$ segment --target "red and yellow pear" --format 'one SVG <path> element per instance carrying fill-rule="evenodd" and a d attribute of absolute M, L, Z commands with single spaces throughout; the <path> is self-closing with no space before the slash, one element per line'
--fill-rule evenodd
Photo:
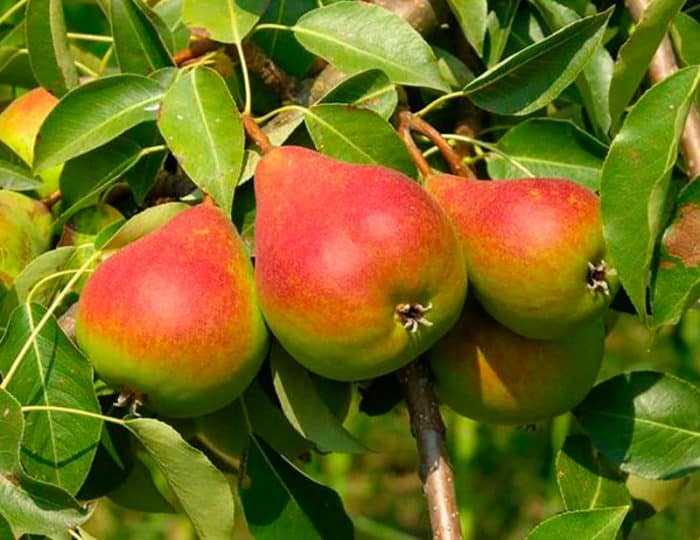
<path fill-rule="evenodd" d="M 498 424 L 528 424 L 553 417 L 570 410 L 582 400 L 594 384 L 602 359 L 604 344 L 604 325 L 600 318 L 587 322 L 565 337 L 558 340 L 535 340 L 518 335 L 491 318 L 479 305 L 470 301 L 456 326 L 426 354 L 434 375 L 437 397 L 458 413 L 479 421 Z"/>
<path fill-rule="evenodd" d="M 183 211 L 160 228 L 123 248 L 103 261 L 88 281 L 80 297 L 76 319 L 76 335 L 78 343 L 94 365 L 100 377 L 115 388 L 143 394 L 150 407 L 165 416 L 188 417 L 206 414 L 225 406 L 237 397 L 253 379 L 262 362 L 268 347 L 268 333 L 258 307 L 252 265 L 230 220 L 214 205 L 204 204 Z"/>
<path fill-rule="evenodd" d="M 426 188 L 439 202 L 454 224 L 461 241 L 472 293 L 489 313 L 502 324 L 521 335 L 537 339 L 556 339 L 571 333 L 581 324 L 602 314 L 617 286 L 617 280 L 607 261 L 601 221 L 599 199 L 592 191 L 569 180 L 558 178 L 523 179 L 503 181 L 476 181 L 448 175 L 436 175 L 427 179 Z"/>
<path fill-rule="evenodd" d="M 262 310 L 273 334 L 292 356 L 311 371 L 331 379 L 350 381 L 376 377 L 402 367 L 434 344 L 457 320 L 466 294 L 465 266 L 453 227 L 436 202 L 420 186 L 401 173 L 380 166 L 350 164 L 302 147 L 286 146 L 273 149 L 263 157 L 256 170 L 255 187 L 257 206 L 255 237 L 256 253 L 256 277 Z"/>

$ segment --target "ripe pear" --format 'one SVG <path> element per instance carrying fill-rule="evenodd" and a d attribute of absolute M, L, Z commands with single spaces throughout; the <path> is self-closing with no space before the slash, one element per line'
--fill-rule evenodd
<path fill-rule="evenodd" d="M 252 380 L 260 367 L 268 346 L 268 334 L 257 302 L 252 266 L 244 251 L 242 243 L 230 220 L 216 207 L 206 204 L 188 209 L 177 215 L 157 230 L 135 241 L 102 262 L 88 281 L 80 297 L 76 318 L 76 336 L 79 345 L 93 363 L 99 375 L 112 386 L 143 394 L 149 406 L 165 416 L 178 417 L 200 416 L 221 408 L 236 398 Z"/>
<path fill-rule="evenodd" d="M 60 100 L 42 88 L 36 88 L 17 98 L 6 107 L 0 114 L 0 141 L 5 144 L 30 166 L 33 165 L 34 146 L 40 127 L 49 113 Z M 59 180 L 63 165 L 59 165 L 41 172 L 40 176 L 45 183 L 35 191 L 44 198 L 59 189 Z"/>
<path fill-rule="evenodd" d="M 617 287 L 615 272 L 605 260 L 606 253 L 600 214 L 599 199 L 593 192 L 571 181 L 559 178 L 498 181 L 467 180 L 451 175 L 437 175 L 427 179 L 426 188 L 439 202 L 450 217 L 460 237 L 473 294 L 490 314 L 502 324 L 524 336 L 537 339 L 557 339 L 571 333 L 582 323 L 597 317 L 604 311 Z"/>
<path fill-rule="evenodd" d="M 293 357 L 311 371 L 331 379 L 350 381 L 372 378 L 400 368 L 424 352 L 457 321 L 466 293 L 465 266 L 455 231 L 437 203 L 410 178 L 382 166 L 349 164 L 301 147 L 287 146 L 270 150 L 258 164 L 255 177 L 257 209 L 255 235 L 256 255 L 256 277 L 262 310 L 273 334 Z"/>
<path fill-rule="evenodd" d="M 569 335 L 559 340 L 535 340 L 518 335 L 491 318 L 476 302 L 469 302 L 456 326 L 426 354 L 435 378 L 435 388 L 438 398 L 459 414 L 484 422 L 500 424 L 528 424 L 559 415 L 571 409 L 582 400 L 594 384 L 602 360 L 604 345 L 604 326 L 600 318 L 586 323 Z"/>
<path fill-rule="evenodd" d="M 0 289 L 5 287 L 9 288 L 16 277 L 27 264 L 50 247 L 52 232 L 52 217 L 50 212 L 44 204 L 25 195 L 7 190 L 0 190 Z"/>

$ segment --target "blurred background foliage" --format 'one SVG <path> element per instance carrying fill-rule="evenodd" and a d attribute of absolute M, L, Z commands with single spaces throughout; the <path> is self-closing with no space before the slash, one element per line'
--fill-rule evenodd
<path fill-rule="evenodd" d="M 443 409 L 448 442 L 455 472 L 462 524 L 465 540 L 514 540 L 523 538 L 535 524 L 563 509 L 555 478 L 554 459 L 569 429 L 577 430 L 572 415 L 565 415 L 535 426 L 514 428 L 479 424 Z M 373 417 L 357 412 L 357 399 L 345 424 L 368 448 L 378 451 L 360 455 L 315 455 L 305 469 L 310 475 L 338 491 L 355 523 L 357 540 L 405 540 L 430 538 L 427 509 L 421 492 L 415 443 L 410 433 L 408 415 L 404 406 L 398 406 L 388 414 Z M 599 378 L 603 380 L 623 371 L 651 368 L 671 372 L 696 384 L 700 383 L 700 310 L 689 310 L 679 326 L 666 328 L 654 337 L 634 317 L 620 314 L 606 340 L 606 355 Z M 195 538 L 188 521 L 182 516 L 143 514 L 127 510 L 110 501 L 101 502 L 85 530 L 101 540 L 190 540 Z M 700 475 L 695 474 L 675 495 L 666 509 L 635 525 L 629 540 L 697 540 L 700 536 Z"/>

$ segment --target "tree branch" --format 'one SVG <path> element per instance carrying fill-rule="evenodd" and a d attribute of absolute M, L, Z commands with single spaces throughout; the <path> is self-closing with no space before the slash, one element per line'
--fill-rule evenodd
<path fill-rule="evenodd" d="M 688 175 L 691 180 L 700 178 L 700 116 L 695 106 L 691 105 L 683 134 L 681 140 L 681 151 L 685 159 L 688 171 Z M 671 42 L 668 36 L 665 36 L 654 56 L 649 67 L 649 77 L 654 85 L 678 71 L 678 66 Z M 638 22 L 649 4 L 649 0 L 628 0 L 628 7 L 634 19 Z"/>
<path fill-rule="evenodd" d="M 398 379 L 408 405 L 412 432 L 416 439 L 421 463 L 420 475 L 423 482 L 423 490 L 427 500 L 434 540 L 463 540 L 454 485 L 454 477 L 444 438 L 445 428 L 432 387 L 428 368 L 424 361 L 419 359 L 398 372 Z"/>
<path fill-rule="evenodd" d="M 412 159 L 417 167 L 422 177 L 425 179 L 432 174 L 432 169 L 413 139 L 410 131 L 411 113 L 407 109 L 398 113 L 398 125 L 397 130 Z"/>

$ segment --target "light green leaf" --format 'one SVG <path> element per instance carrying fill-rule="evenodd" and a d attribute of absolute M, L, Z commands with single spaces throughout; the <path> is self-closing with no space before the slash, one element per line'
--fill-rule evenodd
<path fill-rule="evenodd" d="M 26 191 L 35 189 L 39 187 L 43 184 L 42 180 L 33 176 L 27 166 L 0 159 L 0 188 L 16 191 Z"/>
<path fill-rule="evenodd" d="M 486 61 L 486 65 L 491 68 L 501 60 L 511 33 L 511 29 L 521 0 L 492 0 L 489 2 L 491 10 L 488 14 L 486 23 L 487 25 L 487 35 L 488 39 L 485 44 L 483 57 Z"/>
<path fill-rule="evenodd" d="M 535 527 L 527 536 L 525 540 L 558 540 L 564 538 L 575 538 L 579 540 L 613 540 L 617 538 L 624 519 L 630 508 L 628 505 L 619 507 L 605 508 L 565 512 L 544 521 Z"/>
<path fill-rule="evenodd" d="M 135 215 L 116 229 L 108 228 L 99 233 L 95 241 L 95 249 L 108 250 L 121 248 L 155 230 L 162 226 L 166 223 L 173 217 L 189 207 L 186 203 L 172 202 L 151 207 Z"/>
<path fill-rule="evenodd" d="M 183 20 L 188 27 L 204 29 L 211 39 L 226 43 L 240 43 L 255 25 L 267 7 L 269 0 L 184 0 Z"/>
<path fill-rule="evenodd" d="M 684 65 L 700 64 L 700 22 L 684 12 L 679 12 L 674 19 L 670 32 L 676 52 Z"/>
<path fill-rule="evenodd" d="M 393 113 L 398 102 L 398 94 L 395 86 L 381 70 L 368 70 L 350 76 L 344 79 L 320 98 L 317 103 L 340 103 L 352 105 L 356 107 L 372 110 L 387 120 Z"/>
<path fill-rule="evenodd" d="M 350 73 L 372 69 L 381 69 L 394 83 L 431 88 L 445 92 L 449 90 L 447 84 L 442 80 L 434 53 L 418 32 L 399 16 L 381 7 L 363 2 L 341 1 L 312 11 L 302 16 L 293 28 L 295 36 L 306 49 L 320 56 L 341 70 Z"/>
<path fill-rule="evenodd" d="M 461 28 L 468 42 L 481 57 L 482 57 L 484 41 L 487 25 L 486 23 L 487 19 L 488 5 L 487 0 L 448 0 L 448 4 Z"/>
<path fill-rule="evenodd" d="M 163 101 L 158 126 L 167 144 L 182 167 L 195 184 L 212 196 L 219 206 L 228 214 L 231 210 L 235 188 L 242 171 L 245 142 L 242 122 L 234 101 L 224 81 L 217 72 L 209 68 L 196 68 L 181 77 L 168 91 Z"/>

